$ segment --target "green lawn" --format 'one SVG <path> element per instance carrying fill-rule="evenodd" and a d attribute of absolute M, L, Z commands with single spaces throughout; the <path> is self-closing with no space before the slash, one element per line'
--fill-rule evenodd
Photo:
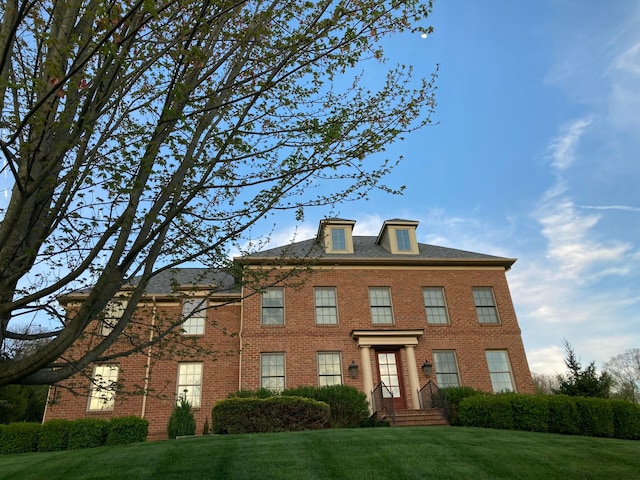
<path fill-rule="evenodd" d="M 244 479 L 439 479 L 606 479 L 625 480 L 640 479 L 640 442 L 474 428 L 428 427 L 328 430 L 290 433 L 215 436 L 61 452 L 0 456 L 0 479 L 36 480 L 73 479 Z"/>

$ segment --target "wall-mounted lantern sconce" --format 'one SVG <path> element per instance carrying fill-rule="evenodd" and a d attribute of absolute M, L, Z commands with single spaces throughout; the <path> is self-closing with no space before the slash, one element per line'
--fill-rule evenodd
<path fill-rule="evenodd" d="M 431 375 L 432 371 L 433 364 L 427 360 L 426 359 L 421 368 L 424 374 L 428 377 Z"/>
<path fill-rule="evenodd" d="M 358 365 L 353 359 L 352 361 L 348 368 L 350 377 L 353 379 L 354 379 L 357 377 L 358 371 L 359 366 Z"/>

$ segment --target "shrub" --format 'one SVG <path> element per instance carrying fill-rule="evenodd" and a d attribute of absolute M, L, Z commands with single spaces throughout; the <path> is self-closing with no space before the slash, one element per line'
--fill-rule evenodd
<path fill-rule="evenodd" d="M 481 396 L 477 395 L 466 398 L 460 402 L 459 409 L 459 421 L 464 426 L 471 426 L 500 429 L 513 429 L 513 417 L 511 408 L 510 395 L 491 395 Z"/>
<path fill-rule="evenodd" d="M 549 412 L 548 400 L 546 396 L 536 395 L 526 395 L 514 394 L 509 396 L 511 405 L 513 420 L 513 428 L 519 430 L 541 432 L 548 432 Z"/>
<path fill-rule="evenodd" d="M 126 417 L 113 417 L 108 423 L 106 445 L 116 445 L 133 443 L 146 441 L 148 430 L 149 421 L 140 417 L 132 416 Z"/>
<path fill-rule="evenodd" d="M 214 433 L 230 433 L 228 434 L 263 432 L 295 431 L 321 428 L 329 419 L 329 406 L 325 403 L 306 398 L 285 396 L 276 396 L 265 399 L 251 398 L 236 398 L 220 401 L 214 407 L 212 413 L 212 424 Z"/>
<path fill-rule="evenodd" d="M 448 387 L 440 390 L 446 397 L 450 425 L 460 425 L 459 416 L 459 405 L 462 400 L 466 398 L 478 395 L 486 395 L 486 393 L 476 390 L 471 387 Z"/>
<path fill-rule="evenodd" d="M 612 400 L 611 404 L 613 416 L 614 432 L 614 437 L 622 439 L 640 439 L 640 405 L 622 400 Z"/>
<path fill-rule="evenodd" d="M 256 390 L 241 390 L 227 394 L 227 398 L 269 398 L 278 395 L 278 392 L 268 389 L 264 388 L 260 388 Z"/>
<path fill-rule="evenodd" d="M 549 414 L 548 429 L 549 433 L 570 434 L 580 434 L 579 413 L 575 401 L 576 397 L 571 397 L 563 395 L 551 395 L 547 397 Z"/>
<path fill-rule="evenodd" d="M 0 454 L 7 454 L 31 452 L 37 451 L 38 445 L 38 436 L 42 426 L 40 423 L 13 423 L 6 425 L 2 425 L 0 432 Z"/>
<path fill-rule="evenodd" d="M 72 421 L 61 419 L 55 419 L 45 422 L 42 426 L 39 434 L 38 445 L 38 451 L 42 452 L 49 451 L 68 450 L 70 430 L 73 423 Z"/>
<path fill-rule="evenodd" d="M 191 404 L 184 398 L 180 398 L 178 403 L 175 405 L 169 420 L 167 430 L 169 439 L 174 439 L 179 436 L 195 435 L 196 427 L 196 422 L 191 408 Z"/>
<path fill-rule="evenodd" d="M 606 399 L 581 397 L 576 397 L 576 404 L 579 414 L 579 418 L 580 434 L 585 436 L 606 437 L 612 437 L 614 433 L 613 413 L 610 401 Z"/>
<path fill-rule="evenodd" d="M 322 387 L 303 386 L 283 391 L 281 395 L 288 396 L 297 396 L 317 400 L 328 404 L 330 408 L 330 412 L 329 425 L 333 428 L 350 428 L 362 426 L 367 420 L 369 416 L 368 402 L 365 394 L 350 386 L 344 385 L 335 385 Z"/>
<path fill-rule="evenodd" d="M 68 449 L 76 449 L 100 447 L 105 445 L 107 436 L 107 428 L 109 423 L 106 419 L 83 418 L 73 421 L 70 427 L 69 436 Z"/>

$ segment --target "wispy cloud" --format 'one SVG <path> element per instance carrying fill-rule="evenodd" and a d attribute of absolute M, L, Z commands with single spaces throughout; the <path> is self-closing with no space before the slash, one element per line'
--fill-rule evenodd
<path fill-rule="evenodd" d="M 554 139 L 549 147 L 550 156 L 552 160 L 553 167 L 559 171 L 564 170 L 571 166 L 575 160 L 575 153 L 576 147 L 585 130 L 592 122 L 591 117 L 585 117 L 573 121 L 564 126 L 560 135 Z"/>

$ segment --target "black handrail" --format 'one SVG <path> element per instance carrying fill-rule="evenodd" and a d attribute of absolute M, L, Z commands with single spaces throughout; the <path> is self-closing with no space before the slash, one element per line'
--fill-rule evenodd
<path fill-rule="evenodd" d="M 393 393 L 383 382 L 380 382 L 372 392 L 373 413 L 375 414 L 379 412 L 386 411 L 387 415 L 391 418 L 394 425 L 396 421 L 396 414 Z"/>
<path fill-rule="evenodd" d="M 441 390 L 436 384 L 429 380 L 418 392 L 420 407 L 423 410 L 427 410 L 435 408 L 442 410 L 446 419 L 449 420 L 449 414 L 448 403 L 445 391 Z"/>

